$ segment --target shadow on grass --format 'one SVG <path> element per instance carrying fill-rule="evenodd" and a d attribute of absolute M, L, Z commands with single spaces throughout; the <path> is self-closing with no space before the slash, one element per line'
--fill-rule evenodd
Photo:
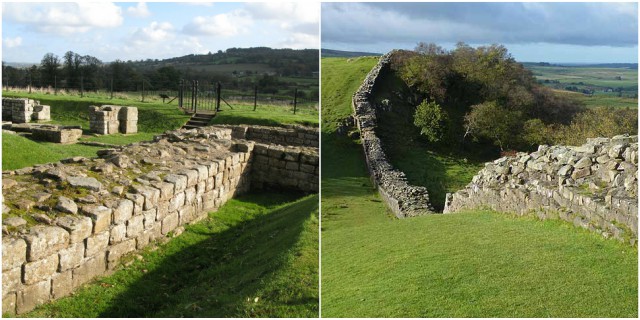
<path fill-rule="evenodd" d="M 216 224 L 216 217 L 191 227 L 185 234 L 175 240 L 185 237 L 206 237 L 202 241 L 177 251 L 161 261 L 158 266 L 130 285 L 127 291 L 112 300 L 108 309 L 100 313 L 100 317 L 212 317 L 283 316 L 272 310 L 293 310 L 293 315 L 285 312 L 285 316 L 317 317 L 318 304 L 316 292 L 315 298 L 303 294 L 287 293 L 292 288 L 278 288 L 270 301 L 254 302 L 254 297 L 268 286 L 274 273 L 287 265 L 286 253 L 297 243 L 305 222 L 317 208 L 317 197 L 307 197 L 276 210 L 239 223 L 223 221 L 231 227 L 221 232 L 215 232 L 206 224 Z M 269 205 L 273 200 L 269 197 L 254 197 L 249 198 L 261 205 Z M 308 311 L 308 305 L 315 305 L 315 314 Z"/>

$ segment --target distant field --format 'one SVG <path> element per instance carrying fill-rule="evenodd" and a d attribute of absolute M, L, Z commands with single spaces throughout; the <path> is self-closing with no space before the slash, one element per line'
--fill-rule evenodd
<path fill-rule="evenodd" d="M 587 108 L 602 107 L 629 108 L 638 108 L 638 98 L 623 97 L 619 97 L 615 95 L 611 94 L 604 94 L 586 95 L 581 93 L 563 90 L 557 90 L 556 88 L 555 92 L 560 95 L 568 96 L 583 102 Z"/>
<path fill-rule="evenodd" d="M 537 80 L 546 86 L 556 89 L 563 90 L 568 90 L 580 92 L 590 92 L 596 95 L 608 95 L 637 98 L 638 82 L 638 70 L 634 68 L 627 68 L 580 66 L 544 66 L 525 64 L 528 69 L 532 71 Z"/>

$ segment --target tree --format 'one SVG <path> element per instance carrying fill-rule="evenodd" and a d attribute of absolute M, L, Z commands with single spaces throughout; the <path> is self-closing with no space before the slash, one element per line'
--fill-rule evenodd
<path fill-rule="evenodd" d="M 516 146 L 520 141 L 518 133 L 521 131 L 523 121 L 521 111 L 510 110 L 501 106 L 495 101 L 491 101 L 472 106 L 470 112 L 465 115 L 465 128 L 467 132 L 474 136 L 487 139 L 499 146 L 502 152 L 506 148 L 511 148 Z"/>
<path fill-rule="evenodd" d="M 446 123 L 448 118 L 446 112 L 435 102 L 429 102 L 425 99 L 421 104 L 417 106 L 414 116 L 414 125 L 421 129 L 421 135 L 424 135 L 428 141 L 433 142 L 440 141 L 446 129 Z"/>
<path fill-rule="evenodd" d="M 56 81 L 60 66 L 60 60 L 58 56 L 52 53 L 48 53 L 44 55 L 41 61 L 40 67 L 40 71 L 42 83 L 43 86 L 54 86 Z"/>

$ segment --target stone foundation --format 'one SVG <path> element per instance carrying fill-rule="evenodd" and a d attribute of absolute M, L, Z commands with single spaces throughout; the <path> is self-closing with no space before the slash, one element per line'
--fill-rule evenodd
<path fill-rule="evenodd" d="M 39 101 L 26 98 L 2 98 L 2 115 L 3 121 L 11 121 L 15 123 L 27 123 L 33 121 L 50 121 L 50 106 L 46 105 L 40 105 Z"/>
<path fill-rule="evenodd" d="M 82 135 L 82 130 L 80 126 L 39 126 L 32 128 L 32 138 L 35 140 L 45 141 L 64 144 L 75 144 Z"/>
<path fill-rule="evenodd" d="M 182 226 L 205 218 L 209 212 L 217 209 L 233 196 L 255 189 L 272 187 L 318 192 L 318 148 L 261 143 L 245 139 L 232 138 L 232 133 L 251 131 L 240 127 L 225 126 L 173 131 L 155 137 L 153 142 L 136 143 L 121 149 L 101 150 L 97 159 L 77 157 L 57 163 L 3 172 L 3 230 L 2 259 L 3 281 L 3 313 L 18 314 L 30 311 L 38 305 L 68 295 L 80 286 L 116 267 L 123 256 L 143 248 L 153 241 L 164 239 L 174 233 L 179 233 Z M 271 132 L 279 132 L 282 128 L 271 128 Z M 268 126 L 259 129 L 269 131 Z"/>
<path fill-rule="evenodd" d="M 540 146 L 538 151 L 530 154 L 520 153 L 514 157 L 505 157 L 486 164 L 466 188 L 453 194 L 448 194 L 444 212 L 449 213 L 463 210 L 487 207 L 500 212 L 515 213 L 519 215 L 534 215 L 542 219 L 558 218 L 599 233 L 606 237 L 613 237 L 633 244 L 637 243 L 638 225 L 637 172 L 638 156 L 638 136 L 617 136 L 610 139 L 606 138 L 589 139 L 586 144 L 578 147 L 566 146 Z"/>
<path fill-rule="evenodd" d="M 89 106 L 89 112 L 90 130 L 91 132 L 104 135 L 118 133 L 129 134 L 137 132 L 138 111 L 136 107 L 128 107 L 109 105 L 104 105 L 102 106 Z"/>

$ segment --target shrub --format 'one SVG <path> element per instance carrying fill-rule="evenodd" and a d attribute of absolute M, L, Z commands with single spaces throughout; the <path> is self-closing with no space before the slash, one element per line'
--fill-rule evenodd
<path fill-rule="evenodd" d="M 429 102 L 425 99 L 421 104 L 417 106 L 414 116 L 414 124 L 421 129 L 420 133 L 425 136 L 428 141 L 433 142 L 440 141 L 446 129 L 446 123 L 448 118 L 446 112 L 435 102 Z"/>

